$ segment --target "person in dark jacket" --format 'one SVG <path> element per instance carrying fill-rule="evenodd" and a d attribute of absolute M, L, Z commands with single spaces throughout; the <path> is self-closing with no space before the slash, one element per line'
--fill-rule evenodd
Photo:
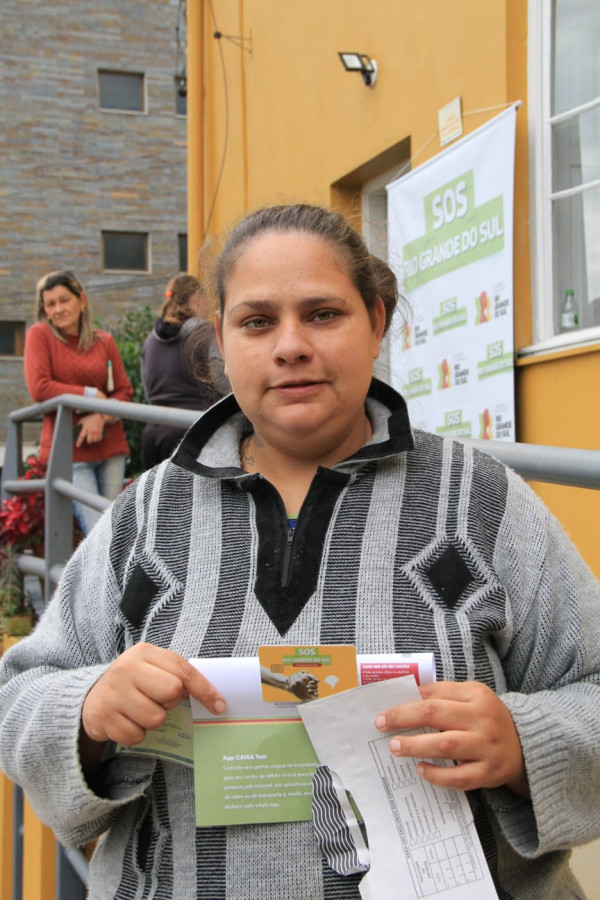
<path fill-rule="evenodd" d="M 165 299 L 153 329 L 142 348 L 142 378 L 146 399 L 152 404 L 195 410 L 204 410 L 230 391 L 229 381 L 224 373 L 224 364 L 216 340 L 214 325 L 208 319 L 208 302 L 201 282 L 191 274 L 180 274 L 170 279 L 165 292 Z M 148 469 L 169 457 L 185 433 L 185 429 L 164 425 L 148 423 L 143 430 L 141 450 L 143 467 Z"/>

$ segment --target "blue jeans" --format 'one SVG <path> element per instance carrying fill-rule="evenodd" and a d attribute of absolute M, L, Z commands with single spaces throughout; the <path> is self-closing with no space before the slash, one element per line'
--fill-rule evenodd
<path fill-rule="evenodd" d="M 100 495 L 113 501 L 122 491 L 126 459 L 126 455 L 120 455 L 96 462 L 74 462 L 73 467 L 73 484 L 80 488 Z M 75 516 L 84 536 L 88 534 L 99 519 L 103 514 L 78 501 L 73 502 Z"/>

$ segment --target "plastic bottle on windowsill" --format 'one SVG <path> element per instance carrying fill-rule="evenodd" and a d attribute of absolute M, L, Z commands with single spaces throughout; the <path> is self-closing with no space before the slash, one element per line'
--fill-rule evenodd
<path fill-rule="evenodd" d="M 568 289 L 565 293 L 565 300 L 561 311 L 560 324 L 560 329 L 562 333 L 573 331 L 579 329 L 579 321 L 578 308 L 575 299 L 573 289 Z"/>

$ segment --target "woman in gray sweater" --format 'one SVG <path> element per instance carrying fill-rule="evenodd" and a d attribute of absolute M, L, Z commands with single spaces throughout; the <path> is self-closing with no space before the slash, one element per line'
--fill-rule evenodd
<path fill-rule="evenodd" d="M 256 656 L 259 645 L 354 644 L 358 653 L 434 651 L 439 681 L 421 689 L 422 702 L 372 712 L 381 732 L 430 726 L 435 731 L 406 737 L 391 752 L 416 759 L 448 758 L 461 764 L 447 767 L 419 763 L 421 779 L 466 792 L 498 896 L 504 900 L 573 900 L 584 895 L 568 867 L 569 847 L 600 835 L 600 593 L 598 584 L 554 518 L 518 476 L 488 456 L 462 443 L 411 429 L 403 397 L 372 377 L 372 366 L 398 298 L 394 279 L 340 215 L 303 205 L 262 209 L 241 222 L 225 246 L 215 277 L 221 305 L 217 332 L 234 392 L 202 414 L 172 458 L 146 473 L 119 498 L 69 562 L 53 600 L 33 635 L 4 655 L 0 671 L 0 765 L 12 780 L 23 785 L 35 810 L 68 846 L 100 838 L 92 863 L 89 898 L 211 900 L 359 900 L 361 875 L 334 872 L 321 850 L 310 821 L 195 828 L 193 771 L 172 761 L 111 752 L 115 742 L 134 747 L 184 698 L 192 694 L 218 717 L 228 702 L 187 660 L 193 657 Z M 406 885 L 398 885 L 396 897 L 413 896 Z"/>

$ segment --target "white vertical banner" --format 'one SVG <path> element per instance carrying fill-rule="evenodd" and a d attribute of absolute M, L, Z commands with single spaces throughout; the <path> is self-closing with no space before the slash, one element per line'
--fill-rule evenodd
<path fill-rule="evenodd" d="M 513 106 L 433 159 L 388 186 L 389 262 L 403 284 L 413 313 L 390 344 L 392 384 L 406 397 L 413 426 L 440 434 L 496 440 L 515 440 L 513 305 L 513 198 L 516 107 Z"/>

